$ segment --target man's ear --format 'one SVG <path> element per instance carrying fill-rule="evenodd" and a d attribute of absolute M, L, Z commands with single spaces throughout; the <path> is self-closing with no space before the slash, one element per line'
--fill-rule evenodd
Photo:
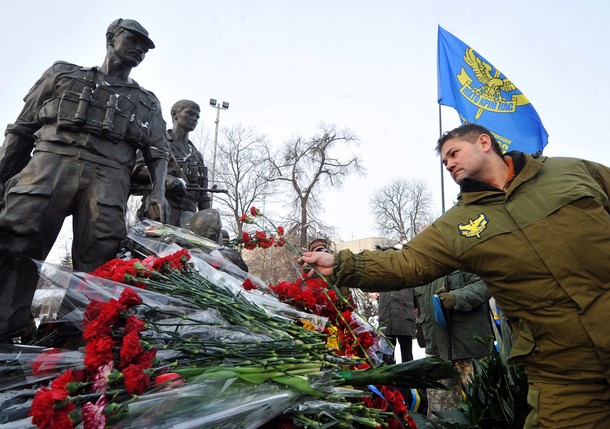
<path fill-rule="evenodd" d="M 482 133 L 479 137 L 477 141 L 481 146 L 484 152 L 488 152 L 492 150 L 493 150 L 492 145 L 491 137 L 489 135 Z"/>
<path fill-rule="evenodd" d="M 177 118 L 177 114 L 176 110 L 171 109 L 173 110 L 170 111 L 170 115 L 172 119 L 172 120 L 176 120 Z"/>

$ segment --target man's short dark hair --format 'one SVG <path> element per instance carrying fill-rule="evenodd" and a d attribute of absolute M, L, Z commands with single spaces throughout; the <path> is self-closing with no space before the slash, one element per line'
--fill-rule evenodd
<path fill-rule="evenodd" d="M 493 150 L 501 157 L 503 157 L 503 152 L 495 136 L 486 128 L 477 124 L 471 123 L 466 123 L 450 131 L 443 134 L 439 139 L 436 148 L 437 152 L 440 154 L 442 147 L 446 141 L 455 138 L 467 141 L 474 144 L 481 134 L 485 134 L 489 136 L 491 141 Z"/>

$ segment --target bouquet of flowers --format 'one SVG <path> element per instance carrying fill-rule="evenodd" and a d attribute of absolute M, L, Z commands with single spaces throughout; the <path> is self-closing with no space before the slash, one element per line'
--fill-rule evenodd
<path fill-rule="evenodd" d="M 428 359 L 391 366 L 379 366 L 371 359 L 374 333 L 352 314 L 339 313 L 331 292 L 319 284 L 319 292 L 330 299 L 313 312 L 279 300 L 280 288 L 264 285 L 260 280 L 243 272 L 236 276 L 233 269 L 214 252 L 190 252 L 174 244 L 164 246 L 165 257 L 156 252 L 143 259 L 132 258 L 112 260 L 91 274 L 75 273 L 41 263 L 41 275 L 47 283 L 66 291 L 55 323 L 81 331 L 83 343 L 78 351 L 55 348 L 30 347 L 27 354 L 13 354 L 10 370 L 15 374 L 10 384 L 0 380 L 0 393 L 41 386 L 27 397 L 10 397 L 11 415 L 0 415 L 9 427 L 74 428 L 180 427 L 258 428 L 277 418 L 285 418 L 287 427 L 392 427 L 388 420 L 405 427 L 405 420 L 395 420 L 400 404 L 392 402 L 395 395 L 388 387 L 378 393 L 383 403 L 374 406 L 368 386 L 440 387 L 436 380 L 453 376 L 454 369 L 443 361 Z M 367 350 L 363 358 L 352 350 Z M 345 331 L 356 337 L 347 342 Z M 28 410 L 29 417 L 23 417 L 23 410 Z"/>

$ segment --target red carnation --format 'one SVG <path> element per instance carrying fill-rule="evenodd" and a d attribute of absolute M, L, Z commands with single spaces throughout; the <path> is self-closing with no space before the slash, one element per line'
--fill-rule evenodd
<path fill-rule="evenodd" d="M 373 408 L 373 399 L 369 396 L 368 396 L 362 399 L 363 404 L 368 408 Z"/>
<path fill-rule="evenodd" d="M 355 369 L 360 370 L 365 370 L 370 368 L 370 364 L 366 363 L 362 363 L 355 365 Z"/>
<path fill-rule="evenodd" d="M 371 333 L 366 331 L 359 334 L 358 335 L 358 340 L 363 348 L 367 349 L 373 345 L 374 345 L 375 341 L 375 340 Z"/>
<path fill-rule="evenodd" d="M 92 321 L 98 317 L 105 303 L 97 300 L 91 300 L 87 306 L 83 315 L 83 319 L 82 324 L 83 328 L 87 328 L 87 327 Z"/>
<path fill-rule="evenodd" d="M 40 428 L 50 427 L 51 422 L 53 415 L 55 401 L 52 395 L 52 391 L 46 387 L 42 386 L 37 392 L 34 398 L 28 415 L 33 416 L 32 422 Z"/>
<path fill-rule="evenodd" d="M 252 290 L 257 289 L 257 288 L 256 284 L 249 278 L 246 278 L 243 283 L 242 286 L 245 290 Z"/>
<path fill-rule="evenodd" d="M 382 386 L 381 391 L 385 398 L 391 405 L 394 410 L 398 415 L 402 417 L 406 411 L 406 406 L 404 402 L 404 398 L 401 392 L 397 389 L 386 386 Z"/>
<path fill-rule="evenodd" d="M 73 424 L 68 414 L 75 409 L 75 405 L 70 402 L 63 407 L 57 410 L 54 409 L 56 401 L 52 397 L 53 394 L 51 390 L 42 386 L 36 394 L 29 411 L 28 415 L 32 417 L 32 423 L 41 429 L 69 429 L 73 428 Z"/>
<path fill-rule="evenodd" d="M 135 269 L 132 265 L 133 260 L 129 261 L 118 259 L 113 259 L 95 270 L 90 274 L 100 277 L 109 279 L 116 282 L 125 282 L 126 273 L 132 275 L 134 278 L 136 274 Z"/>
<path fill-rule="evenodd" d="M 125 288 L 122 292 L 118 301 L 119 307 L 124 309 L 128 309 L 134 306 L 142 304 L 142 299 L 133 289 L 129 288 Z"/>
<path fill-rule="evenodd" d="M 274 245 L 275 239 L 272 237 L 268 237 L 267 239 L 260 242 L 259 245 L 260 247 L 265 249 L 270 247 Z"/>
<path fill-rule="evenodd" d="M 191 256 L 187 249 L 182 249 L 173 254 L 181 263 L 185 264 L 190 260 Z"/>
<path fill-rule="evenodd" d="M 54 400 L 58 401 L 62 401 L 68 397 L 69 393 L 66 387 L 69 383 L 76 381 L 74 377 L 72 369 L 70 369 L 62 374 L 54 380 L 51 384 L 52 389 L 52 393 Z"/>
<path fill-rule="evenodd" d="M 88 370 L 92 372 L 96 372 L 98 367 L 113 360 L 113 349 L 114 343 L 111 337 L 106 336 L 102 336 L 87 342 L 85 349 L 85 356 L 84 363 Z"/>
<path fill-rule="evenodd" d="M 181 270 L 187 267 L 187 263 L 190 258 L 190 255 L 186 249 L 182 249 L 172 254 L 155 260 L 153 264 L 153 268 L 162 273 L 166 273 L 173 269 Z"/>
<path fill-rule="evenodd" d="M 151 368 L 153 361 L 156 356 L 157 349 L 153 349 L 143 352 L 135 357 L 132 363 L 142 367 L 146 369 L 147 368 Z"/>
<path fill-rule="evenodd" d="M 130 364 L 134 359 L 138 355 L 144 351 L 140 342 L 139 332 L 133 331 L 123 336 L 122 346 L 120 352 L 120 360 L 121 358 L 120 367 L 122 368 Z"/>
<path fill-rule="evenodd" d="M 172 372 L 159 375 L 155 378 L 155 386 L 164 386 L 167 388 L 177 388 L 182 386 L 185 382 L 184 378 L 180 375 L 176 373 L 170 373 Z"/>
<path fill-rule="evenodd" d="M 139 333 L 145 329 L 146 327 L 146 323 L 134 315 L 131 315 L 127 320 L 125 327 L 125 333 L 127 334 L 131 332 L 135 332 Z"/>
<path fill-rule="evenodd" d="M 118 302 L 114 299 L 111 299 L 103 305 L 98 316 L 88 324 L 83 333 L 83 339 L 88 341 L 100 336 L 109 335 L 113 326 L 119 319 L 118 307 L 117 306 Z"/>
<path fill-rule="evenodd" d="M 138 365 L 131 364 L 123 370 L 123 374 L 125 379 L 125 384 L 127 392 L 131 394 L 140 395 L 148 388 L 150 384 L 150 380 L 149 376 L 145 373 L 143 368 Z"/>
<path fill-rule="evenodd" d="M 62 359 L 63 355 L 59 349 L 53 348 L 40 353 L 33 361 L 32 366 L 33 375 L 38 375 L 50 373 L 55 371 L 57 364 Z"/>

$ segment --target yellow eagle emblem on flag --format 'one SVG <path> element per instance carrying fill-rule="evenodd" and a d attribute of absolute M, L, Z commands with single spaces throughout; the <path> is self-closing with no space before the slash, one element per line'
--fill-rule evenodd
<path fill-rule="evenodd" d="M 469 219 L 468 223 L 460 224 L 458 225 L 458 229 L 461 235 L 465 237 L 474 237 L 481 238 L 481 234 L 486 227 L 489 222 L 485 214 L 481 213 L 475 220 Z"/>
<path fill-rule="evenodd" d="M 517 91 L 516 87 L 509 79 L 500 77 L 501 73 L 498 69 L 494 74 L 491 74 L 493 67 L 477 56 L 472 48 L 468 48 L 465 53 L 464 58 L 465 63 L 471 68 L 475 75 L 477 80 L 483 85 L 475 91 L 493 100 L 507 101 L 502 95 L 500 91 L 508 92 Z"/>

